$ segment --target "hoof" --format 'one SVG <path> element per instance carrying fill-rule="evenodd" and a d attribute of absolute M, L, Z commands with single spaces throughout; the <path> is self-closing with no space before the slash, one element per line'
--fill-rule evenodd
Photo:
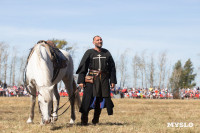
<path fill-rule="evenodd" d="M 41 126 L 45 125 L 43 120 L 41 118 L 40 124 Z"/>
<path fill-rule="evenodd" d="M 72 118 L 70 121 L 70 124 L 74 124 L 75 122 Z"/>
<path fill-rule="evenodd" d="M 51 123 L 53 123 L 57 121 L 58 119 L 58 117 L 52 117 L 51 119 Z"/>
<path fill-rule="evenodd" d="M 42 126 L 46 125 L 42 122 L 40 122 L 40 125 Z"/>
<path fill-rule="evenodd" d="M 33 122 L 30 118 L 25 122 L 28 124 L 32 124 Z"/>

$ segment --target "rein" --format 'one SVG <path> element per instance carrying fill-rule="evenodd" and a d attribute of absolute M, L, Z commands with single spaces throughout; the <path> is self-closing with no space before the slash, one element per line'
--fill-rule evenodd
<path fill-rule="evenodd" d="M 50 116 L 52 117 L 52 114 L 63 108 L 71 99 L 74 95 L 75 97 L 78 90 L 79 92 L 79 86 L 75 89 L 77 90 L 73 93 L 74 94 L 70 96 L 72 97 L 69 97 L 68 101 L 67 101 L 60 107 L 56 110 L 57 111 L 52 112 Z M 57 117 L 62 115 L 69 109 L 70 105 L 61 113 L 62 114 L 57 115 Z"/>

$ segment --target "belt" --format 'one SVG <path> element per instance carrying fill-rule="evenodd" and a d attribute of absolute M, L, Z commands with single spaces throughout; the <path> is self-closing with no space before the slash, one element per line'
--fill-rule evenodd
<path fill-rule="evenodd" d="M 97 76 L 103 73 L 106 73 L 106 71 L 93 70 L 89 70 L 89 74 Z"/>
<path fill-rule="evenodd" d="M 101 71 L 95 70 L 89 70 L 89 75 L 93 75 L 98 76 L 100 72 Z"/>

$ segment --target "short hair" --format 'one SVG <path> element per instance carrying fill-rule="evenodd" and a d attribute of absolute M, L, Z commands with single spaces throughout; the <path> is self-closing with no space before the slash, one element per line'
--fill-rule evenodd
<path fill-rule="evenodd" d="M 100 37 L 101 36 L 97 35 L 93 37 L 93 42 L 96 37 Z"/>

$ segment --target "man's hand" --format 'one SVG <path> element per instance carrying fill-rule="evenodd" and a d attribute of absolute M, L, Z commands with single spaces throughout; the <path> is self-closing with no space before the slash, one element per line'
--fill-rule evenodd
<path fill-rule="evenodd" d="M 115 84 L 113 83 L 111 83 L 111 88 L 114 88 L 115 86 Z"/>
<path fill-rule="evenodd" d="M 82 90 L 83 88 L 84 87 L 86 86 L 82 83 L 80 83 L 79 86 Z"/>

